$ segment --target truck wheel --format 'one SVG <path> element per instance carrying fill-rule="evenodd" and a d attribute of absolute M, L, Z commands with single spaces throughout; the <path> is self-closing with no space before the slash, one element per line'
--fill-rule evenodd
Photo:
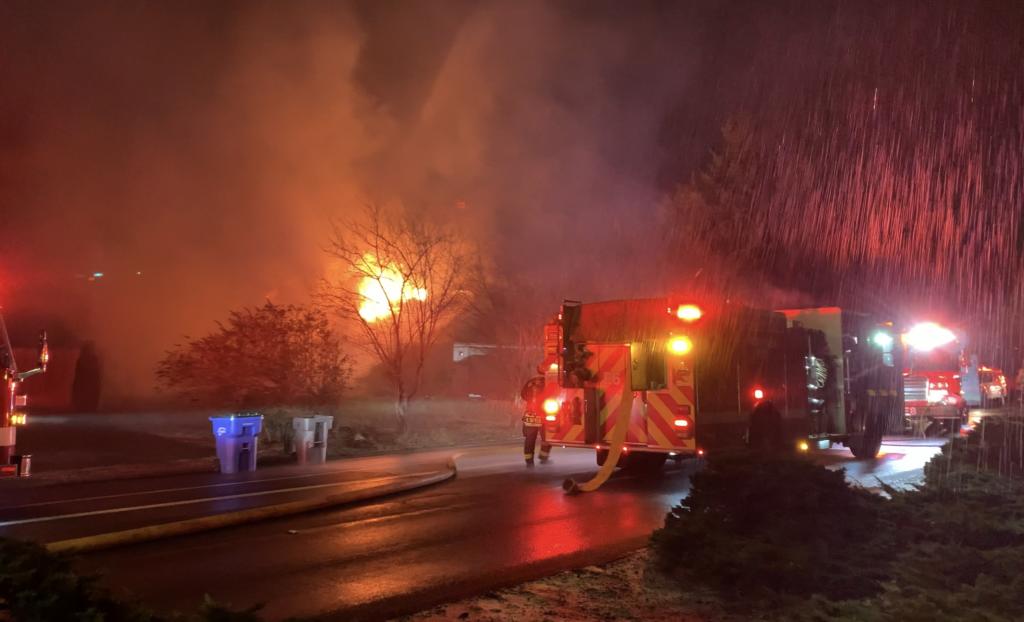
<path fill-rule="evenodd" d="M 931 420 L 928 424 L 924 431 L 924 436 L 927 438 L 934 438 L 943 436 L 948 433 L 948 428 L 937 420 Z"/>
<path fill-rule="evenodd" d="M 871 435 L 865 433 L 855 437 L 851 437 L 847 443 L 850 450 L 854 457 L 861 460 L 868 459 L 873 459 L 877 457 L 882 443 L 882 438 L 880 434 Z"/>

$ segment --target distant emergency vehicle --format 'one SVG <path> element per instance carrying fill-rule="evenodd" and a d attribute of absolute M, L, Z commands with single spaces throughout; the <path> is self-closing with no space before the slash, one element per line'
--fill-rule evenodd
<path fill-rule="evenodd" d="M 1002 370 L 997 368 L 991 368 L 983 366 L 979 370 L 979 376 L 981 396 L 981 405 L 983 408 L 993 406 L 1005 406 L 1008 402 L 1009 392 L 1006 378 Z"/>
<path fill-rule="evenodd" d="M 0 383 L 0 448 L 0 475 L 28 475 L 27 464 L 14 465 L 12 461 L 15 457 L 16 437 L 17 427 L 27 424 L 25 409 L 28 397 L 20 392 L 20 383 L 27 378 L 45 371 L 49 360 L 49 353 L 45 331 L 40 334 L 38 366 L 26 371 L 19 371 L 3 317 L 0 312 Z"/>
<path fill-rule="evenodd" d="M 958 433 L 967 420 L 969 409 L 973 407 L 988 407 L 1005 404 L 1008 393 L 1006 378 L 1001 370 L 979 364 L 977 356 L 970 351 L 967 336 L 933 322 L 922 322 L 911 327 L 902 337 L 904 352 L 904 401 L 907 430 L 916 435 L 932 436 Z"/>

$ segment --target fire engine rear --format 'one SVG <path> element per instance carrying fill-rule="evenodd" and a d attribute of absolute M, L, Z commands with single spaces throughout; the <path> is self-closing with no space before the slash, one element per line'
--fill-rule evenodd
<path fill-rule="evenodd" d="M 587 303 L 566 300 L 558 317 L 545 327 L 545 428 L 548 440 L 558 446 L 595 448 L 599 465 L 613 455 L 621 466 L 658 466 L 669 456 L 680 458 L 743 444 L 753 410 L 761 401 L 770 401 L 781 414 L 782 438 L 794 451 L 843 443 L 861 458 L 877 456 L 884 431 L 897 425 L 903 412 L 900 349 L 895 346 L 894 327 L 836 307 L 771 311 L 724 303 L 715 306 L 665 298 Z"/>

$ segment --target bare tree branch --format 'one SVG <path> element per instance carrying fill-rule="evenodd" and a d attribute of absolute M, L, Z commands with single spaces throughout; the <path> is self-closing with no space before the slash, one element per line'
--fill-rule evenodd
<path fill-rule="evenodd" d="M 448 324 L 471 301 L 467 291 L 469 247 L 444 227 L 428 221 L 414 219 L 371 205 L 366 208 L 362 219 L 333 224 L 331 240 L 325 251 L 336 260 L 343 272 L 325 280 L 319 299 L 321 305 L 358 328 L 361 346 L 379 361 L 393 386 L 399 429 L 406 430 L 407 403 L 417 395 L 428 356 Z"/>

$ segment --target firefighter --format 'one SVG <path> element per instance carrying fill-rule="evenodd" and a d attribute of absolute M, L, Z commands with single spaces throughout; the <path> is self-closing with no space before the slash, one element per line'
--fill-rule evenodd
<path fill-rule="evenodd" d="M 539 435 L 541 441 L 541 445 L 539 458 L 542 463 L 547 461 L 551 450 L 551 445 L 544 442 L 542 409 L 544 382 L 543 376 L 537 376 L 528 381 L 520 392 L 525 404 L 523 419 L 524 449 L 524 458 L 527 466 L 533 466 L 536 443 Z"/>

